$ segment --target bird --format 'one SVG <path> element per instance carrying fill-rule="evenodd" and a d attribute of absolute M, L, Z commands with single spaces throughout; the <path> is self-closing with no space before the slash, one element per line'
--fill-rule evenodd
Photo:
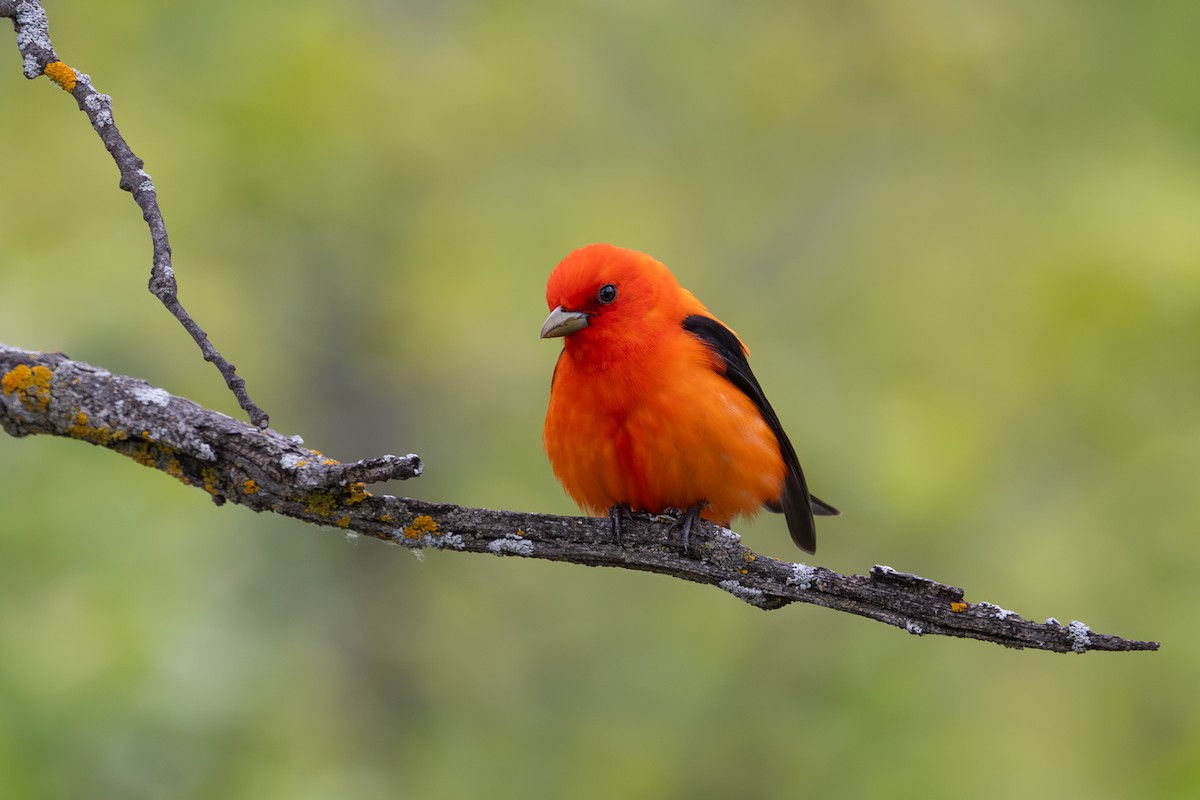
<path fill-rule="evenodd" d="M 684 512 L 684 550 L 691 521 L 697 516 L 727 528 L 736 516 L 750 517 L 764 508 L 784 515 L 793 543 L 806 553 L 816 553 L 815 515 L 838 515 L 837 509 L 811 495 L 795 451 L 748 363 L 749 351 L 734 332 L 683 287 L 663 263 L 640 251 L 597 242 L 572 251 L 553 269 L 546 284 L 548 314 L 539 338 L 562 338 L 563 345 L 554 368 L 542 440 L 554 474 L 574 501 L 588 514 L 611 517 L 617 537 L 622 513 L 637 511 L 652 513 Z"/>

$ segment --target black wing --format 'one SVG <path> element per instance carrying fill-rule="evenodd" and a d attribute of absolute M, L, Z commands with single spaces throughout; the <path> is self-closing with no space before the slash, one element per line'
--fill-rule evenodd
<path fill-rule="evenodd" d="M 835 515 L 839 513 L 836 508 L 812 496 L 808 488 L 795 451 L 750 367 L 741 343 L 731 331 L 715 319 L 701 315 L 690 315 L 683 320 L 683 328 L 697 337 L 719 357 L 726 378 L 755 404 L 777 439 L 787 470 L 783 492 L 778 501 L 766 504 L 771 510 L 784 513 L 793 542 L 805 552 L 814 553 L 816 544 L 814 513 L 824 515 Z"/>

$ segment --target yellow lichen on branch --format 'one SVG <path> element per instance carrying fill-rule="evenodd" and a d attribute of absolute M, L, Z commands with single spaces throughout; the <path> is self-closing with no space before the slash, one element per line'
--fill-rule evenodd
<path fill-rule="evenodd" d="M 206 467 L 201 470 L 201 478 L 203 489 L 216 498 L 222 494 L 219 487 L 220 475 L 217 469 L 213 467 Z"/>
<path fill-rule="evenodd" d="M 31 368 L 25 364 L 18 364 L 0 378 L 0 388 L 5 396 L 17 393 L 24 406 L 31 411 L 44 412 L 48 409 L 50 401 L 50 383 L 54 373 L 49 368 L 39 365 Z"/>
<path fill-rule="evenodd" d="M 314 515 L 326 518 L 331 517 L 339 504 L 337 499 L 331 492 L 325 491 L 317 491 L 309 494 L 306 499 L 305 507 L 308 512 Z"/>
<path fill-rule="evenodd" d="M 440 535 L 440 531 L 436 522 L 431 516 L 425 515 L 418 515 L 403 529 L 403 537 L 410 539 L 419 539 L 425 535 Z"/>
<path fill-rule="evenodd" d="M 47 65 L 44 72 L 50 79 L 64 90 L 69 93 L 73 92 L 77 83 L 76 73 L 74 69 L 70 67 L 62 61 L 54 61 Z"/>
<path fill-rule="evenodd" d="M 67 436 L 103 446 L 108 446 L 115 442 L 119 442 L 128 439 L 127 433 L 122 430 L 114 431 L 105 425 L 95 426 L 91 425 L 88 415 L 82 411 L 78 411 L 75 416 L 75 421 L 67 430 Z"/>
<path fill-rule="evenodd" d="M 347 505 L 354 505 L 374 495 L 365 488 L 364 482 L 356 482 L 350 484 L 347 488 L 349 496 L 346 502 Z"/>

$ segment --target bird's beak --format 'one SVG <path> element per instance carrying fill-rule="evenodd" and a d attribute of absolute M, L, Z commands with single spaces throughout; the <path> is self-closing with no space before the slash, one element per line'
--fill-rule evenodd
<path fill-rule="evenodd" d="M 560 305 L 552 310 L 541 328 L 540 338 L 564 337 L 580 331 L 588 326 L 588 314 L 583 312 L 566 310 Z"/>

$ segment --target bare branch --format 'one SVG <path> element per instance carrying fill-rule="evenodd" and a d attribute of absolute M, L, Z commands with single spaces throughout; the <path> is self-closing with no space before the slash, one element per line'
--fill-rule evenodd
<path fill-rule="evenodd" d="M 214 364 L 254 425 L 265 429 L 269 421 L 268 414 L 250 400 L 243 378 L 237 376 L 235 367 L 221 355 L 179 301 L 176 281 L 171 261 L 172 255 L 154 184 L 141 159 L 135 155 L 115 125 L 110 97 L 95 90 L 89 75 L 76 70 L 59 60 L 51 44 L 46 14 L 36 0 L 0 0 L 0 17 L 12 18 L 15 30 L 17 45 L 23 59 L 23 72 L 30 80 L 44 74 L 75 98 L 115 162 L 120 172 L 120 188 L 131 193 L 149 227 L 153 248 L 152 265 L 149 289 L 183 326 L 200 348 L 204 358 Z"/>
<path fill-rule="evenodd" d="M 11 435 L 49 434 L 87 441 L 125 455 L 210 493 L 218 504 L 228 500 L 259 511 L 267 511 L 368 536 L 409 548 L 511 555 L 664 574 L 719 588 L 759 609 L 774 609 L 799 601 L 872 618 L 918 635 L 933 634 L 983 640 L 1015 648 L 1033 648 L 1061 652 L 1156 650 L 1159 644 L 1093 632 L 1084 623 L 1032 622 L 990 603 L 966 603 L 963 590 L 877 565 L 867 576 L 843 575 L 824 568 L 780 561 L 750 552 L 733 532 L 703 521 L 691 528 L 689 552 L 682 551 L 681 533 L 671 517 L 639 515 L 623 524 L 623 547 L 613 541 L 608 520 L 492 510 L 370 494 L 365 483 L 418 476 L 423 468 L 417 456 L 385 456 L 343 465 L 273 431 L 257 429 L 130 377 L 119 376 L 56 353 L 36 353 L 0 345 L 0 425 Z"/>

